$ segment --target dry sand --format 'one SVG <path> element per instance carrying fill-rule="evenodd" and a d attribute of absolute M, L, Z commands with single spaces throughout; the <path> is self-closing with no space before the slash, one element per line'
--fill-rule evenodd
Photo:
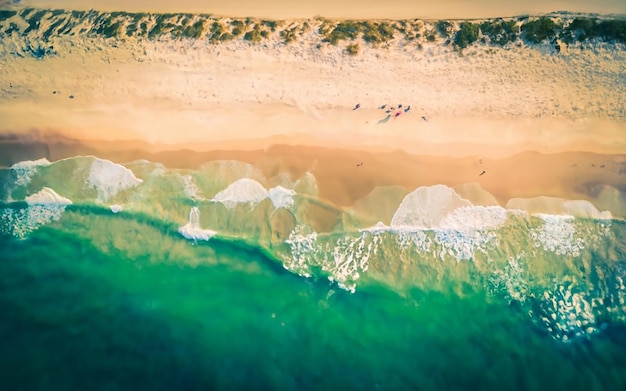
<path fill-rule="evenodd" d="M 458 156 L 481 155 L 499 157 L 530 150 L 551 153 L 573 150 L 613 153 L 626 153 L 626 139 L 621 134 L 626 127 L 624 103 L 626 51 L 605 48 L 554 55 L 530 48 L 500 49 L 477 47 L 460 56 L 447 48 L 401 49 L 367 48 L 357 57 L 346 56 L 339 47 L 311 48 L 314 36 L 292 47 L 279 44 L 254 46 L 242 41 L 215 46 L 205 43 L 128 41 L 115 46 L 102 40 L 60 41 L 54 45 L 63 55 L 42 60 L 6 56 L 0 70 L 0 132 L 50 131 L 81 139 L 122 140 L 143 140 L 154 143 L 200 145 L 233 149 L 233 140 L 242 148 L 258 148 L 264 140 L 288 137 L 291 143 L 379 150 L 403 149 L 408 152 Z M 383 106 L 411 105 L 411 110 L 385 122 L 386 113 L 376 108 Z M 351 108 L 358 102 L 362 107 L 355 112 Z"/>

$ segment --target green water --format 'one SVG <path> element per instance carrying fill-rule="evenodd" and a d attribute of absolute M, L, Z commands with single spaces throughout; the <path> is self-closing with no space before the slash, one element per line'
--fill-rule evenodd
<path fill-rule="evenodd" d="M 76 208 L 66 211 L 62 218 L 34 231 L 24 239 L 3 237 L 0 242 L 0 336 L 0 389 L 107 389 L 286 389 L 547 390 L 626 390 L 626 330 L 621 322 L 604 322 L 596 333 L 566 342 L 555 338 L 528 315 L 528 307 L 494 297 L 482 288 L 459 290 L 454 280 L 443 277 L 435 291 L 423 283 L 399 291 L 371 281 L 352 294 L 323 279 L 306 279 L 288 272 L 274 259 L 253 247 L 220 241 L 198 243 L 187 241 L 172 233 L 170 227 L 139 217 L 122 219 L 117 216 Z"/>
<path fill-rule="evenodd" d="M 310 172 L 299 179 L 280 174 L 268 179 L 252 165 L 231 161 L 208 162 L 195 170 L 180 170 L 145 161 L 118 164 L 91 157 L 76 157 L 55 162 L 25 163 L 0 173 L 0 390 L 169 390 L 178 389 L 345 390 L 626 390 L 626 223 L 615 219 L 530 214 L 494 206 L 450 207 L 462 198 L 446 185 L 418 189 L 405 196 L 417 201 L 390 211 L 399 198 L 382 188 L 368 196 L 368 207 L 340 208 L 319 197 L 315 178 Z M 449 226 L 422 226 L 422 216 L 452 219 Z M 408 225 L 393 225 L 393 217 L 399 214 Z M 216 233 L 208 240 L 199 240 L 208 232 Z"/>

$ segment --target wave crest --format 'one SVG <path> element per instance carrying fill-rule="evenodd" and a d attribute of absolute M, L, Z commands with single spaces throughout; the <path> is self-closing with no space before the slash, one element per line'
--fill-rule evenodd
<path fill-rule="evenodd" d="M 452 189 L 444 185 L 434 185 L 436 186 L 420 187 L 407 195 L 402 201 L 392 218 L 391 225 L 393 227 L 437 228 L 448 213 L 457 208 L 471 206 L 470 202 L 462 198 Z"/>
<path fill-rule="evenodd" d="M 200 212 L 197 207 L 193 207 L 189 214 L 189 220 L 187 224 L 182 227 L 178 230 L 181 235 L 187 239 L 208 241 L 211 238 L 217 234 L 217 232 L 212 230 L 204 229 L 200 228 Z"/>
<path fill-rule="evenodd" d="M 124 190 L 137 186 L 143 182 L 142 180 L 137 178 L 131 170 L 123 166 L 104 159 L 95 158 L 91 165 L 87 179 L 88 185 L 97 191 L 99 200 L 105 202 L 119 193 Z"/>
<path fill-rule="evenodd" d="M 73 204 L 71 200 L 62 196 L 61 196 L 52 189 L 47 187 L 43 187 L 40 191 L 25 198 L 26 203 L 29 205 L 68 205 Z"/>

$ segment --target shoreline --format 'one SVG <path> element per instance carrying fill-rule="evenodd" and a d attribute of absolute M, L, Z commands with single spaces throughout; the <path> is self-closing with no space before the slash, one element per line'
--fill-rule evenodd
<path fill-rule="evenodd" d="M 315 176 L 320 198 L 341 207 L 348 207 L 362 201 L 376 188 L 401 187 L 407 193 L 421 186 L 443 185 L 464 189 L 462 193 L 477 205 L 493 205 L 493 200 L 503 207 L 513 198 L 555 197 L 571 200 L 588 200 L 599 210 L 609 210 L 616 217 L 626 217 L 626 195 L 621 189 L 626 189 L 626 154 L 609 155 L 586 152 L 566 152 L 551 154 L 526 152 L 503 158 L 434 156 L 409 154 L 401 151 L 389 152 L 376 152 L 351 149 L 290 145 L 274 145 L 252 150 L 222 150 L 202 151 L 186 149 L 152 150 L 149 144 L 138 142 L 122 145 L 114 142 L 92 143 L 60 138 L 56 140 L 41 138 L 37 141 L 0 140 L 0 154 L 3 167 L 22 160 L 34 160 L 44 157 L 51 161 L 77 156 L 91 155 L 124 164 L 139 160 L 148 160 L 175 169 L 196 169 L 203 163 L 219 160 L 231 160 L 251 164 L 268 179 L 280 175 L 286 175 L 294 180 L 309 172 Z"/>

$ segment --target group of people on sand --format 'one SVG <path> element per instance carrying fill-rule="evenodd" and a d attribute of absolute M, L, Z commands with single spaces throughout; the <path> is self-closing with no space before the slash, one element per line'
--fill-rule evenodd
<path fill-rule="evenodd" d="M 378 108 L 381 110 L 385 110 L 385 113 L 389 114 L 393 113 L 394 117 L 399 117 L 397 116 L 401 115 L 404 111 L 405 113 L 411 110 L 411 106 L 409 105 L 405 107 L 404 108 L 402 104 L 398 104 L 397 106 L 389 106 L 386 104 L 384 104 Z"/>
<path fill-rule="evenodd" d="M 401 114 L 409 112 L 411 109 L 410 105 L 406 106 L 399 104 L 395 106 L 384 104 L 378 107 L 379 110 L 384 110 L 387 116 L 384 120 L 385 121 L 392 117 L 395 118 L 399 117 Z M 356 110 L 361 107 L 360 103 L 357 103 L 352 110 Z M 428 119 L 424 116 L 420 117 L 425 121 Z"/>

